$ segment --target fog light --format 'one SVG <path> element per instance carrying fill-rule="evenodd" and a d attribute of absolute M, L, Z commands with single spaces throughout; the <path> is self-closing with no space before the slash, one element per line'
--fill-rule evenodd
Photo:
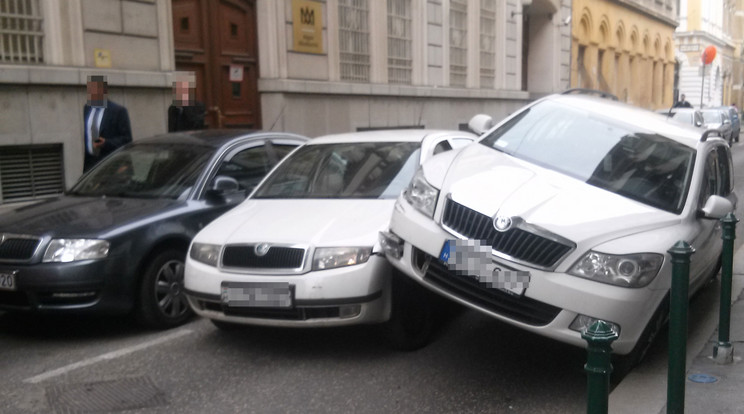
<path fill-rule="evenodd" d="M 396 259 L 400 259 L 403 254 L 403 245 L 404 241 L 400 238 L 390 232 L 381 231 L 379 234 L 379 241 L 384 254 L 388 257 Z"/>
<path fill-rule="evenodd" d="M 584 315 L 578 315 L 569 326 L 569 329 L 579 332 L 584 332 L 589 329 L 591 325 L 600 320 L 599 319 Z M 609 321 L 603 321 L 610 325 L 613 332 L 619 335 L 621 330 L 619 325 Z"/>
<path fill-rule="evenodd" d="M 96 295 L 96 292 L 57 292 L 51 294 L 51 297 L 56 298 L 82 298 L 94 296 Z"/>
<path fill-rule="evenodd" d="M 359 315 L 361 311 L 361 305 L 351 305 L 347 306 L 341 306 L 339 309 L 339 317 L 342 319 L 350 318 L 355 317 Z"/>

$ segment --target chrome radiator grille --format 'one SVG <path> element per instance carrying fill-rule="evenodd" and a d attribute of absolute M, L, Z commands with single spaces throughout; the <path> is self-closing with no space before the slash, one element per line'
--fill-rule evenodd
<path fill-rule="evenodd" d="M 492 218 L 468 208 L 450 199 L 447 199 L 442 220 L 444 225 L 457 233 L 470 239 L 484 240 L 495 251 L 510 259 L 529 265 L 545 268 L 551 268 L 575 246 L 562 243 L 522 229 L 514 227 L 504 232 L 497 231 L 492 224 Z"/>

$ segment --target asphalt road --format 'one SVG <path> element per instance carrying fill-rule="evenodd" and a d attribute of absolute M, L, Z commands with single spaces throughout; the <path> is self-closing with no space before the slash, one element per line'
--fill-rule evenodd
<path fill-rule="evenodd" d="M 161 332 L 146 331 L 123 318 L 37 318 L 0 314 L 0 413 L 99 413 L 124 411 L 128 413 L 327 413 L 441 412 L 528 413 L 574 413 L 586 410 L 585 351 L 518 330 L 471 311 L 462 311 L 453 314 L 431 345 L 414 353 L 389 350 L 374 327 L 313 330 L 283 330 L 251 327 L 231 332 L 220 331 L 207 321 L 199 318 L 177 329 Z M 693 300 L 690 329 L 698 329 L 693 315 L 717 311 L 707 298 L 715 295 L 711 287 Z M 744 199 L 744 155 L 738 142 L 733 149 L 738 194 Z M 658 358 L 666 344 L 666 336 L 661 336 L 648 358 Z M 744 217 L 744 200 L 739 203 L 737 217 Z M 737 230 L 737 248 L 742 242 L 742 225 Z"/>

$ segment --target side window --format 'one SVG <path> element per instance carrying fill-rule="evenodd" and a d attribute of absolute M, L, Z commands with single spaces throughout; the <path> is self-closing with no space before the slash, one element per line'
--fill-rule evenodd
<path fill-rule="evenodd" d="M 703 207 L 708 198 L 712 195 L 719 195 L 719 188 L 720 184 L 719 177 L 720 172 L 718 168 L 718 155 L 716 151 L 711 151 L 706 158 L 706 163 L 704 169 L 704 174 L 702 186 L 700 194 L 699 207 Z"/>
<path fill-rule="evenodd" d="M 451 150 L 452 146 L 446 140 L 438 143 L 435 147 L 433 153 L 434 155 Z"/>
<path fill-rule="evenodd" d="M 242 150 L 223 162 L 218 169 L 217 176 L 225 176 L 230 177 L 236 180 L 239 186 L 239 190 L 248 193 L 255 187 L 271 168 L 271 164 L 267 155 L 265 145 L 261 145 Z"/>
<path fill-rule="evenodd" d="M 720 188 L 719 195 L 726 197 L 730 194 L 733 189 L 732 160 L 731 153 L 726 146 L 719 146 L 717 150 L 718 154 L 718 165 L 720 180 Z"/>

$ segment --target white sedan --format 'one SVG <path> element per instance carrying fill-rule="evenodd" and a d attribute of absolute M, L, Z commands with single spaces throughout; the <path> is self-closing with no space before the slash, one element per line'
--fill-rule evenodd
<path fill-rule="evenodd" d="M 364 132 L 333 135 L 313 139 L 293 153 L 273 170 L 246 201 L 208 225 L 193 239 L 185 269 L 185 287 L 189 302 L 196 313 L 213 321 L 218 327 L 227 328 L 234 324 L 245 324 L 290 327 L 336 326 L 387 322 L 392 316 L 391 276 L 393 269 L 382 254 L 377 238 L 378 232 L 387 228 L 396 198 L 407 185 L 420 164 L 439 152 L 447 152 L 470 143 L 477 137 L 469 132 L 408 129 Z"/>
<path fill-rule="evenodd" d="M 651 112 L 607 99 L 575 94 L 559 94 L 536 101 L 490 129 L 488 117 L 478 116 L 470 123 L 474 130 L 486 130 L 479 142 L 456 153 L 445 154 L 424 164 L 396 204 L 389 232 L 381 232 L 381 241 L 391 262 L 415 281 L 446 297 L 534 333 L 579 346 L 587 346 L 580 333 L 598 319 L 610 323 L 620 336 L 611 347 L 631 365 L 640 360 L 668 315 L 671 268 L 669 250 L 679 239 L 688 242 L 697 251 L 691 257 L 690 294 L 718 273 L 722 246 L 719 219 L 734 209 L 735 199 L 730 148 L 716 133 L 667 121 Z"/>

